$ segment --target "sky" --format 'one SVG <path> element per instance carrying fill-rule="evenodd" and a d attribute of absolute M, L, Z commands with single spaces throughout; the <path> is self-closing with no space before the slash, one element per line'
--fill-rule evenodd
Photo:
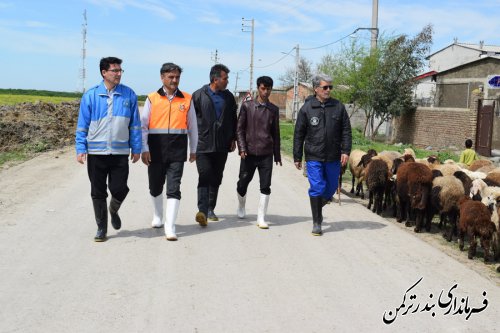
<path fill-rule="evenodd" d="M 82 91 L 100 83 L 99 62 L 102 57 L 115 56 L 123 59 L 122 67 L 125 71 L 121 81 L 141 95 L 157 90 L 161 85 L 159 70 L 164 62 L 173 62 L 184 68 L 179 88 L 189 93 L 208 83 L 210 67 L 215 63 L 215 56 L 230 69 L 228 90 L 247 90 L 250 84 L 251 20 L 254 19 L 254 58 L 253 89 L 257 76 L 270 75 L 275 81 L 275 87 L 280 85 L 279 76 L 295 64 L 295 46 L 299 45 L 299 54 L 317 66 L 323 56 L 340 52 L 342 43 L 349 42 L 349 38 L 356 38 L 369 47 L 371 31 L 365 29 L 349 37 L 356 28 L 372 26 L 372 0 L 181 0 L 164 1 L 156 0 L 106 0 L 44 1 L 0 0 L 0 88 L 34 89 L 60 91 Z M 384 36 L 408 35 L 412 37 L 419 33 L 425 25 L 432 24 L 434 29 L 432 53 L 452 44 L 455 37 L 460 42 L 478 44 L 481 39 L 487 45 L 500 45 L 500 0 L 379 0 L 378 13 L 378 28 Z M 87 18 L 85 81 L 81 80 L 83 37 L 82 39 L 83 15 L 85 9 Z"/>

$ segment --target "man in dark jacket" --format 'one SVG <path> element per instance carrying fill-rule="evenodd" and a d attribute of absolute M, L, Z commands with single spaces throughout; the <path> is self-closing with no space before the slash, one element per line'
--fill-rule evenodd
<path fill-rule="evenodd" d="M 323 221 L 322 208 L 327 201 L 331 199 L 337 188 L 341 165 L 346 165 L 351 149 L 352 135 L 350 121 L 344 105 L 337 100 L 330 97 L 332 80 L 328 75 L 318 74 L 312 80 L 315 95 L 308 97 L 299 112 L 295 126 L 293 152 L 295 166 L 300 170 L 302 166 L 302 156 L 304 150 L 307 170 L 307 176 L 310 183 L 309 194 L 313 220 L 313 227 L 312 234 L 317 236 L 322 235 L 321 225 Z"/>
<path fill-rule="evenodd" d="M 273 85 L 273 79 L 267 76 L 262 76 L 257 79 L 257 83 L 258 95 L 256 100 L 251 100 L 247 101 L 242 104 L 238 118 L 237 133 L 237 140 L 241 159 L 239 176 L 239 180 L 237 184 L 237 193 L 239 204 L 237 212 L 238 217 L 242 218 L 245 217 L 245 205 L 247 189 L 249 184 L 257 168 L 259 172 L 260 184 L 260 197 L 257 218 L 257 226 L 262 229 L 268 229 L 268 225 L 265 220 L 269 200 L 273 163 L 273 154 L 275 163 L 281 166 L 279 116 L 279 108 L 268 100 L 271 93 Z"/>
<path fill-rule="evenodd" d="M 198 144 L 196 154 L 196 162 L 199 175 L 198 188 L 198 212 L 195 220 L 202 226 L 207 226 L 207 219 L 214 221 L 219 220 L 214 212 L 216 204 L 219 187 L 222 181 L 223 173 L 228 153 L 235 150 L 236 144 L 236 126 L 237 118 L 236 114 L 237 106 L 233 94 L 227 89 L 229 69 L 220 63 L 212 67 L 210 73 L 210 83 L 204 86 L 193 93 L 192 98 L 196 113 L 198 129 Z"/>

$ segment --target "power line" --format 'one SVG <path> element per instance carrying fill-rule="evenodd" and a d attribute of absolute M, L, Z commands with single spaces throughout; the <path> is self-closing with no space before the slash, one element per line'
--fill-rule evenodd
<path fill-rule="evenodd" d="M 335 41 L 321 46 L 308 48 L 301 48 L 301 50 L 312 50 L 326 47 L 341 41 L 346 38 L 354 34 L 357 30 L 356 30 L 351 33 Z"/>
<path fill-rule="evenodd" d="M 284 59 L 287 58 L 285 57 L 291 54 L 291 53 L 295 48 L 294 46 L 288 53 L 284 54 L 281 58 L 274 62 L 270 64 L 263 66 L 259 66 L 257 67 L 256 65 L 256 68 L 266 68 L 274 65 L 280 62 Z"/>
<path fill-rule="evenodd" d="M 308 48 L 301 48 L 301 50 L 312 50 L 326 47 L 333 44 L 337 43 L 348 37 L 352 35 L 360 29 L 356 29 L 356 30 L 345 36 L 335 41 L 321 46 Z M 291 54 L 291 52 L 297 47 L 293 47 L 290 51 L 276 61 L 270 64 L 263 66 L 254 67 L 259 69 L 264 68 L 270 67 L 280 62 L 284 59 L 287 58 L 285 57 Z"/>

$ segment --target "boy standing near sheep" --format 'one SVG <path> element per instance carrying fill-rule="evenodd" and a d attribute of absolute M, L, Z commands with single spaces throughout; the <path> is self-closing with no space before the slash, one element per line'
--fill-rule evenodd
<path fill-rule="evenodd" d="M 341 165 L 346 165 L 351 150 L 352 138 L 350 121 L 344 105 L 339 101 L 330 97 L 332 86 L 332 78 L 324 74 L 314 76 L 312 82 L 315 94 L 307 98 L 298 115 L 294 133 L 293 155 L 296 168 L 300 170 L 302 166 L 302 158 L 304 150 L 307 169 L 307 175 L 310 185 L 309 194 L 313 220 L 313 227 L 312 234 L 316 236 L 322 235 L 321 225 L 323 220 L 322 208 L 326 202 L 331 199 L 337 188 Z"/>
<path fill-rule="evenodd" d="M 470 166 L 474 160 L 479 160 L 479 158 L 477 154 L 472 148 L 472 140 L 468 138 L 465 142 L 465 145 L 466 149 L 462 152 L 460 156 L 459 163 L 461 163 L 465 164 L 468 166 Z"/>

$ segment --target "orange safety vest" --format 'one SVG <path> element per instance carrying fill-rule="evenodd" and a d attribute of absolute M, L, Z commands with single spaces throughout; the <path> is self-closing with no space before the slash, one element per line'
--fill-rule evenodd
<path fill-rule="evenodd" d="M 191 95 L 187 93 L 177 90 L 176 94 L 171 102 L 161 87 L 159 90 L 148 95 L 151 105 L 149 127 L 149 134 L 187 134 L 188 130 L 187 125 L 188 113 L 191 103 Z"/>

